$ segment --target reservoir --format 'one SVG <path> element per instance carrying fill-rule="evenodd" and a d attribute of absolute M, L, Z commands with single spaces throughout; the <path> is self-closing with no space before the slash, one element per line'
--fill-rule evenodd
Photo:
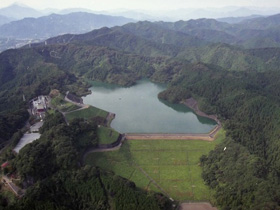
<path fill-rule="evenodd" d="M 158 99 L 157 95 L 167 88 L 163 85 L 153 83 L 148 80 L 141 80 L 136 85 L 127 88 L 99 82 L 94 82 L 92 87 L 89 89 L 93 92 L 82 99 L 85 103 L 116 114 L 115 119 L 111 122 L 111 127 L 121 133 L 207 133 L 213 129 L 217 124 L 214 120 L 198 116 L 189 108 L 182 104 L 172 104 Z"/>

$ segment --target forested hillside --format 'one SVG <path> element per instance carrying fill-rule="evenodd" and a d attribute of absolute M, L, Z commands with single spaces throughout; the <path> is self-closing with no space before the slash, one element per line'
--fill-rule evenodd
<path fill-rule="evenodd" d="M 24 147 L 12 162 L 21 178 L 20 186 L 29 187 L 25 196 L 21 199 L 7 206 L 7 209 L 21 209 L 25 210 L 34 209 L 109 209 L 113 208 L 118 209 L 172 209 L 169 199 L 160 194 L 150 193 L 144 191 L 137 188 L 133 182 L 117 176 L 110 172 L 104 171 L 98 168 L 86 166 L 81 168 L 82 157 L 85 150 L 98 144 L 97 129 L 97 124 L 93 121 L 75 120 L 67 126 L 61 113 L 57 112 L 53 114 L 48 115 L 43 126 L 40 131 L 42 135 L 40 139 Z M 1 203 L 5 203 L 5 199 L 1 197 Z"/>
<path fill-rule="evenodd" d="M 217 114 L 225 128 L 227 136 L 226 140 L 207 156 L 201 157 L 204 181 L 215 191 L 216 205 L 221 209 L 268 209 L 272 210 L 280 209 L 280 157 L 279 132 L 280 92 L 279 49 L 276 44 L 272 47 L 264 45 L 265 48 L 249 49 L 231 44 L 240 42 L 240 37 L 235 36 L 243 30 L 261 30 L 266 33 L 278 29 L 277 16 L 271 19 L 253 20 L 235 25 L 209 20 L 193 20 L 188 22 L 166 23 L 141 22 L 113 28 L 104 28 L 80 35 L 65 35 L 49 39 L 43 43 L 26 47 L 16 50 L 9 50 L 0 54 L 0 127 L 2 141 L 7 141 L 17 129 L 21 128 L 28 116 L 25 110 L 28 104 L 22 100 L 24 94 L 27 100 L 39 94 L 48 94 L 51 89 L 59 89 L 62 93 L 70 90 L 78 95 L 87 93 L 87 80 L 96 80 L 128 86 L 132 85 L 141 77 L 168 84 L 167 90 L 159 94 L 159 98 L 178 103 L 190 97 L 197 99 L 202 110 L 210 114 Z M 164 196 L 140 191 L 130 182 L 98 168 L 79 168 L 80 153 L 89 145 L 94 146 L 98 140 L 92 122 L 77 121 L 69 126 L 57 119 L 58 124 L 46 123 L 41 131 L 43 134 L 40 140 L 25 147 L 14 160 L 14 166 L 27 183 L 33 183 L 22 200 L 13 204 L 10 208 L 34 209 L 39 208 L 75 209 L 80 208 L 108 209 L 113 206 L 118 206 L 118 209 L 133 209 L 137 208 L 150 209 L 159 209 L 170 208 L 169 203 Z M 225 40 L 218 38 L 223 44 L 196 34 L 201 34 L 198 29 L 211 31 L 221 37 L 228 32 Z M 79 142 L 81 133 L 88 133 L 93 141 Z M 89 186 L 96 189 L 89 198 L 80 191 L 89 192 Z M 59 197 L 54 197 L 59 187 L 61 193 Z M 64 201 L 65 196 L 71 199 L 70 204 Z M 31 154 L 34 158 L 25 165 Z M 252 24 L 252 27 L 245 28 L 245 24 Z M 228 43 L 233 35 L 235 41 Z M 266 20 L 267 24 L 262 23 Z"/>
<path fill-rule="evenodd" d="M 279 26 L 280 14 L 267 17 L 258 17 L 242 21 L 236 24 L 232 23 L 232 24 L 227 23 L 218 21 L 213 19 L 201 19 L 185 21 L 180 21 L 173 23 L 160 22 L 155 23 L 165 28 L 177 31 L 194 36 L 201 39 L 212 42 L 217 43 L 223 43 L 232 44 L 240 46 L 251 49 L 252 48 L 278 47 L 280 46 L 279 33 Z"/>
<path fill-rule="evenodd" d="M 223 68 L 227 70 L 241 71 L 255 70 L 260 71 L 269 70 L 278 68 L 279 64 L 277 60 L 271 60 L 263 59 L 264 54 L 256 56 L 252 50 L 247 50 L 240 46 L 226 44 L 221 38 L 216 37 L 216 31 L 214 36 L 218 39 L 218 43 L 212 41 L 196 35 L 187 33 L 183 28 L 196 27 L 203 31 L 204 27 L 208 30 L 212 30 L 216 29 L 218 34 L 222 32 L 224 25 L 231 28 L 229 24 L 224 23 L 220 23 L 214 20 L 209 23 L 210 20 L 198 20 L 194 20 L 195 23 L 183 22 L 174 23 L 176 31 L 172 27 L 166 28 L 169 23 L 163 23 L 139 22 L 135 24 L 130 23 L 121 27 L 104 28 L 80 35 L 72 35 L 70 34 L 52 38 L 46 41 L 49 44 L 65 44 L 69 43 L 82 45 L 105 46 L 120 51 L 141 55 L 157 57 L 162 56 L 175 57 L 181 60 L 188 61 L 192 63 L 198 62 L 202 62 L 215 65 Z M 266 47 L 265 43 L 261 42 L 262 47 L 268 48 L 271 47 L 278 47 L 278 44 L 274 45 L 268 44 Z M 272 33 L 268 30 L 262 30 L 263 33 Z M 200 28 L 200 22 L 204 23 Z M 264 40 L 262 36 L 258 38 Z M 206 36 L 209 37 L 208 31 Z M 246 36 L 246 33 L 241 35 Z M 179 27 L 181 23 L 183 26 Z M 255 38 L 249 42 L 255 40 Z M 261 50 L 259 52 L 265 52 Z"/>
<path fill-rule="evenodd" d="M 37 18 L 31 18 L 31 17 L 18 20 L 5 24 L 1 24 L 0 29 L 0 37 L 7 37 L 21 39 L 30 39 L 47 38 L 61 34 L 70 33 L 83 33 L 106 26 L 111 27 L 118 25 L 122 25 L 134 21 L 134 20 L 122 17 L 111 16 L 107 15 L 100 15 L 83 12 L 77 12 L 64 15 L 53 14 Z"/>
<path fill-rule="evenodd" d="M 280 185 L 278 173 L 280 160 L 279 157 L 279 119 L 278 114 L 280 109 L 279 102 L 279 72 L 251 73 L 226 73 L 214 72 L 210 69 L 206 67 L 201 73 L 196 72 L 196 76 L 189 78 L 189 73 L 177 79 L 168 90 L 160 94 L 160 98 L 178 101 L 185 99 L 186 92 L 190 95 L 199 99 L 201 108 L 209 113 L 218 113 L 223 122 L 227 132 L 227 139 L 206 157 L 201 157 L 201 163 L 203 166 L 203 178 L 210 187 L 216 190 L 217 203 L 224 209 L 279 209 L 279 190 Z"/>

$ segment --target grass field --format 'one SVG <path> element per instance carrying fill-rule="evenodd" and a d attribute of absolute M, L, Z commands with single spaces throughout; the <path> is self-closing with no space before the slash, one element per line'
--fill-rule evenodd
<path fill-rule="evenodd" d="M 199 159 L 203 154 L 207 154 L 211 150 L 225 138 L 225 131 L 219 131 L 216 141 L 211 142 L 196 140 L 131 140 L 124 143 L 120 150 L 112 152 L 96 153 L 89 154 L 86 159 L 86 164 L 95 165 L 105 169 L 114 171 L 117 174 L 135 182 L 137 186 L 147 190 L 162 192 L 162 190 L 174 199 L 183 201 L 184 200 L 200 201 L 203 200 L 212 200 L 212 191 L 205 185 L 201 176 L 202 169 L 199 165 Z M 144 175 L 143 171 L 149 175 L 149 178 Z M 150 179 L 154 180 L 158 186 L 155 185 Z"/>
<path fill-rule="evenodd" d="M 81 107 L 77 106 L 76 105 L 71 103 L 64 100 L 64 97 L 61 93 L 60 95 L 54 98 L 52 98 L 51 103 L 52 106 L 58 109 L 63 112 L 68 112 L 76 110 L 80 108 Z"/>
<path fill-rule="evenodd" d="M 17 198 L 14 193 L 9 190 L 11 189 L 4 184 L 2 184 L 0 185 L 1 189 L 0 192 L 2 196 L 6 198 L 9 203 L 14 203 L 17 199 Z"/>
<path fill-rule="evenodd" d="M 97 131 L 98 138 L 99 140 L 99 144 L 110 144 L 116 141 L 118 138 L 120 134 L 116 131 L 114 129 L 102 126 L 100 126 Z"/>
<path fill-rule="evenodd" d="M 109 113 L 105 111 L 92 106 L 89 106 L 89 108 L 84 109 L 69 113 L 66 114 L 66 117 L 68 121 L 70 121 L 76 118 L 81 118 L 88 119 L 99 116 L 99 117 L 106 118 L 106 117 L 108 114 Z"/>

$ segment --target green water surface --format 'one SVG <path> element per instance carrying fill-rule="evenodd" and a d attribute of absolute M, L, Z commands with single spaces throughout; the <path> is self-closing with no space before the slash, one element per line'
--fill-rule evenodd
<path fill-rule="evenodd" d="M 127 88 L 98 82 L 94 82 L 91 88 L 92 94 L 89 95 L 83 98 L 84 104 L 89 104 L 94 106 L 116 114 L 116 118 L 111 122 L 111 127 L 121 133 L 207 133 L 216 126 L 216 122 L 213 120 L 198 116 L 191 110 L 183 104 L 172 104 L 165 101 L 162 101 L 157 98 L 158 93 L 166 89 L 165 86 L 153 83 L 148 80 L 141 80 L 134 86 Z"/>

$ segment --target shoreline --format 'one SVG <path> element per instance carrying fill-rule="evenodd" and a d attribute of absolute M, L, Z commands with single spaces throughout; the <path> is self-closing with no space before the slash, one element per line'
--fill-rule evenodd
<path fill-rule="evenodd" d="M 213 141 L 215 140 L 215 136 L 222 127 L 221 124 L 216 115 L 208 115 L 205 113 L 199 110 L 197 101 L 193 98 L 189 98 L 182 102 L 181 103 L 185 105 L 194 111 L 197 115 L 208 118 L 214 120 L 217 124 L 212 130 L 207 133 L 124 133 L 123 135 L 125 140 L 194 140 Z M 107 127 L 111 128 L 111 123 L 114 118 L 115 118 L 115 114 L 109 112 L 106 118 L 106 122 L 104 123 L 108 126 Z M 65 100 L 72 103 L 82 107 L 81 109 L 87 108 L 87 105 L 80 103 L 78 104 L 71 100 L 72 99 L 67 98 L 66 94 L 65 99 Z"/>
<path fill-rule="evenodd" d="M 222 127 L 222 126 L 216 115 L 209 115 L 201 111 L 198 107 L 198 103 L 195 99 L 191 97 L 191 98 L 185 100 L 180 103 L 183 104 L 189 108 L 193 111 L 199 116 L 208 118 L 214 120 L 217 124 L 214 128 L 207 133 L 125 133 L 121 135 L 123 135 L 125 140 L 197 140 L 210 141 L 214 141 L 216 135 Z M 109 112 L 106 118 L 106 123 L 107 127 L 111 128 L 111 123 L 114 119 L 116 115 L 113 113 Z M 69 99 L 67 101 L 72 102 L 70 103 L 76 104 L 75 102 L 70 99 L 66 95 L 65 99 Z M 79 103 L 78 105 L 84 108 L 86 105 Z"/>
<path fill-rule="evenodd" d="M 194 111 L 197 115 L 208 118 L 214 120 L 217 124 L 212 130 L 207 133 L 188 133 L 182 134 L 178 133 L 173 134 L 167 133 L 128 133 L 124 134 L 126 140 L 197 140 L 210 141 L 214 141 L 215 137 L 218 132 L 222 127 L 221 123 L 218 119 L 216 115 L 208 115 L 200 110 L 199 110 L 197 101 L 193 98 L 192 97 L 188 99 L 187 99 L 181 103 L 185 105 Z"/>
<path fill-rule="evenodd" d="M 198 102 L 193 98 L 192 97 L 180 102 L 182 104 L 183 104 L 192 110 L 196 115 L 210 119 L 215 121 L 216 122 L 216 126 L 211 130 L 207 133 L 123 133 L 123 136 L 124 134 L 126 140 L 156 140 L 160 139 L 167 140 L 198 140 L 211 141 L 215 140 L 215 137 L 218 132 L 222 127 L 221 122 L 218 120 L 217 115 L 209 115 L 201 111 L 198 106 Z M 116 115 L 115 113 L 108 112 L 108 114 L 106 118 L 106 123 L 107 127 L 111 128 L 111 122 L 115 119 Z M 68 99 L 67 95 L 69 92 L 68 90 L 65 99 L 66 98 L 73 103 L 73 101 Z"/>
<path fill-rule="evenodd" d="M 197 115 L 211 119 L 215 121 L 216 121 L 217 125 L 208 133 L 209 136 L 213 138 L 222 127 L 222 125 L 217 116 L 218 115 L 209 115 L 200 110 L 198 106 L 198 102 L 193 98 L 192 97 L 188 99 L 187 99 L 181 103 L 185 105 L 194 111 Z"/>
<path fill-rule="evenodd" d="M 217 122 L 218 125 L 221 124 L 216 115 L 209 115 L 200 110 L 198 106 L 198 102 L 193 98 L 192 97 L 190 98 L 185 100 L 181 102 L 181 103 L 185 105 L 194 111 L 197 115 L 211 119 Z"/>

